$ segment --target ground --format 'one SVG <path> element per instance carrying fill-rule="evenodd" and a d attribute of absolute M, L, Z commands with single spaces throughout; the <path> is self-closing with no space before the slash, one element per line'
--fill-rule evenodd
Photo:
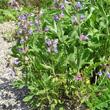
<path fill-rule="evenodd" d="M 0 110 L 30 110 L 28 106 L 26 106 L 26 104 L 22 102 L 22 100 L 26 94 L 25 94 L 27 90 L 27 88 L 26 87 L 19 89 L 13 86 L 12 87 L 12 82 L 13 82 L 19 78 L 20 77 L 10 76 L 11 70 L 12 68 L 10 67 L 6 68 L 7 63 L 9 62 L 7 62 L 10 58 L 10 63 L 13 63 L 15 59 L 10 56 L 9 53 L 11 53 L 11 49 L 14 44 L 14 42 L 8 43 L 8 42 L 3 40 L 3 38 L 0 38 Z M 4 33 L 4 35 L 8 36 L 10 37 L 12 32 L 15 28 L 14 23 L 10 22 L 12 23 L 5 22 L 7 23 L 1 24 L 0 25 L 0 31 Z"/>

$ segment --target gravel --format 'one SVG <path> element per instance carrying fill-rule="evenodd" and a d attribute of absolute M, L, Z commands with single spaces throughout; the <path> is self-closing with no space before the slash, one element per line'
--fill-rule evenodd
<path fill-rule="evenodd" d="M 12 85 L 13 82 L 19 79 L 19 77 L 14 76 L 10 76 L 11 70 L 13 68 L 8 67 L 7 69 L 6 66 L 8 60 L 12 63 L 16 60 L 9 55 L 11 53 L 11 49 L 14 44 L 14 42 L 10 43 L 7 43 L 7 42 L 2 39 L 4 38 L 0 38 L 0 110 L 32 110 L 21 100 L 26 96 L 27 90 L 27 88 L 26 87 L 20 88 L 22 89 L 17 88 Z M 3 24 L 0 24 L 0 31 L 1 33 L 6 34 L 10 36 L 11 36 L 11 32 L 17 27 L 14 26 L 14 22 L 9 23 L 7 22 Z"/>

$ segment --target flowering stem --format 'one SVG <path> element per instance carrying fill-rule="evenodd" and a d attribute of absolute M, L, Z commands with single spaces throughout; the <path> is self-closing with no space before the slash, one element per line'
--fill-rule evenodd
<path fill-rule="evenodd" d="M 93 91 L 88 97 L 84 99 L 84 101 L 89 99 L 89 97 L 93 94 L 95 90 L 98 89 L 98 88 L 102 83 L 104 80 L 106 76 L 106 74 L 105 74 L 102 80 L 96 89 L 93 90 Z M 79 108 L 82 104 L 82 103 L 77 107 Z"/>
<path fill-rule="evenodd" d="M 98 89 L 98 88 L 102 83 L 105 78 L 106 74 L 105 74 L 102 80 L 96 89 L 92 90 L 94 91 L 86 98 L 88 99 L 95 90 Z"/>
<path fill-rule="evenodd" d="M 81 48 L 81 44 L 79 44 L 79 47 L 77 49 L 77 63 L 78 67 L 77 71 L 79 74 L 80 70 L 80 58 Z M 79 22 L 78 24 L 79 36 L 81 36 L 81 26 Z"/>
<path fill-rule="evenodd" d="M 79 35 L 80 37 L 81 35 L 81 27 L 80 23 L 78 23 Z"/>

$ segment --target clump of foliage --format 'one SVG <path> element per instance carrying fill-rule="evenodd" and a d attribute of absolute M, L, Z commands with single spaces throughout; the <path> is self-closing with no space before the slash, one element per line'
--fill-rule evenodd
<path fill-rule="evenodd" d="M 8 7 L 8 1 L 6 0 L 0 0 L 0 9 L 7 9 Z"/>
<path fill-rule="evenodd" d="M 101 0 L 97 0 L 93 2 L 89 0 L 81 0 L 77 2 L 68 1 L 64 0 L 55 0 L 52 8 L 48 9 L 34 10 L 32 12 L 28 11 L 24 13 L 24 12 L 19 16 L 18 23 L 17 41 L 16 45 L 12 48 L 13 56 L 19 59 L 15 63 L 14 67 L 12 70 L 11 77 L 16 73 L 16 67 L 22 66 L 22 76 L 21 80 L 14 83 L 14 85 L 18 87 L 22 87 L 26 85 L 30 91 L 30 94 L 24 98 L 24 101 L 32 106 L 33 109 L 35 105 L 41 109 L 45 109 L 45 105 L 49 105 L 49 107 L 53 110 L 58 106 L 62 110 L 66 104 L 66 100 L 71 100 L 74 105 L 74 101 L 81 104 L 86 102 L 87 106 L 93 110 L 103 110 L 110 107 L 110 86 L 109 88 L 110 80 L 110 75 L 108 66 L 110 65 L 109 57 L 110 53 L 110 29 L 109 31 L 110 23 L 109 17 L 110 11 L 104 7 L 106 3 L 107 8 L 110 5 Z"/>
<path fill-rule="evenodd" d="M 49 1 L 45 0 L 47 1 L 41 0 L 21 0 L 23 1 L 19 0 L 14 1 L 16 0 L 1 0 L 0 3 L 0 22 L 2 23 L 6 21 L 12 20 L 16 20 L 17 19 L 16 16 L 21 13 L 21 10 L 23 12 L 27 10 L 31 10 L 29 9 L 33 10 L 33 8 L 38 7 L 38 8 L 43 7 L 50 7 L 53 2 L 53 0 L 47 0 Z M 19 6 L 20 5 L 22 6 Z"/>
<path fill-rule="evenodd" d="M 18 5 L 15 2 L 14 0 L 12 1 L 11 0 L 8 1 L 8 0 L 2 0 L 2 1 L 0 1 L 0 4 L 1 6 L 0 6 L 0 23 L 6 22 L 5 21 L 9 21 L 9 20 L 16 20 L 17 13 L 19 13 L 17 11 L 18 8 L 17 8 Z M 11 6 L 12 2 L 14 5 L 13 5 L 13 8 L 8 7 Z M 17 5 L 17 6 L 16 6 Z"/>

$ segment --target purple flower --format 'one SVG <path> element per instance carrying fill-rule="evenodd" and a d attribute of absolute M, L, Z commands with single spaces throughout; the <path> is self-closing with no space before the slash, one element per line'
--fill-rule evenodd
<path fill-rule="evenodd" d="M 27 17 L 23 15 L 23 16 L 24 21 Z"/>
<path fill-rule="evenodd" d="M 19 61 L 14 61 L 14 64 L 17 65 L 21 62 Z"/>
<path fill-rule="evenodd" d="M 37 31 L 39 31 L 40 30 L 37 26 Z"/>
<path fill-rule="evenodd" d="M 64 4 L 62 4 L 61 7 L 61 9 L 64 9 Z"/>
<path fill-rule="evenodd" d="M 13 9 L 18 10 L 18 7 L 15 6 Z"/>
<path fill-rule="evenodd" d="M 106 75 L 109 75 L 110 74 L 107 70 Z"/>
<path fill-rule="evenodd" d="M 28 38 L 28 36 L 25 36 L 25 40 L 29 39 Z"/>
<path fill-rule="evenodd" d="M 0 35 L 1 38 L 3 36 L 1 35 Z"/>
<path fill-rule="evenodd" d="M 109 79 L 110 79 L 110 74 L 107 70 L 106 74 Z"/>
<path fill-rule="evenodd" d="M 27 19 L 25 19 L 24 22 L 27 22 Z"/>
<path fill-rule="evenodd" d="M 82 8 L 81 4 L 79 3 L 81 2 L 77 2 L 76 8 Z"/>
<path fill-rule="evenodd" d="M 65 0 L 64 3 L 65 4 L 69 4 L 69 2 Z"/>
<path fill-rule="evenodd" d="M 85 18 L 85 15 L 81 15 L 80 18 L 81 20 Z"/>
<path fill-rule="evenodd" d="M 29 16 L 29 14 L 27 13 L 24 14 L 27 16 Z"/>
<path fill-rule="evenodd" d="M 39 20 L 35 20 L 35 25 L 37 25 L 37 26 L 41 24 L 40 20 L 38 19 Z"/>
<path fill-rule="evenodd" d="M 21 29 L 16 33 L 18 34 L 22 34 L 22 29 Z"/>
<path fill-rule="evenodd" d="M 45 12 L 44 11 L 43 8 L 40 12 L 41 14 Z"/>
<path fill-rule="evenodd" d="M 56 42 L 57 44 L 58 40 L 57 38 L 56 40 L 55 40 L 51 42 L 51 40 L 46 40 L 45 43 L 49 46 L 47 52 L 51 52 L 51 50 L 56 53 L 58 53 Z M 49 47 L 50 47 L 50 48 L 49 49 Z"/>
<path fill-rule="evenodd" d="M 39 16 L 43 14 L 44 12 L 44 10 L 42 8 L 39 14 Z"/>
<path fill-rule="evenodd" d="M 22 29 L 20 29 L 19 32 L 20 33 L 22 34 Z"/>
<path fill-rule="evenodd" d="M 73 23 L 77 21 L 77 17 L 75 15 L 72 20 Z"/>
<path fill-rule="evenodd" d="M 76 76 L 74 76 L 74 80 L 75 78 L 77 82 L 79 78 Z"/>
<path fill-rule="evenodd" d="M 45 43 L 49 45 L 47 46 L 50 46 L 52 44 L 50 40 L 46 40 Z"/>
<path fill-rule="evenodd" d="M 6 66 L 7 69 L 9 67 L 9 63 L 7 63 Z"/>
<path fill-rule="evenodd" d="M 19 19 L 23 19 L 23 16 L 19 16 Z"/>
<path fill-rule="evenodd" d="M 26 25 L 24 25 L 23 29 L 26 30 Z"/>
<path fill-rule="evenodd" d="M 53 47 L 56 48 L 58 46 L 54 43 L 53 42 Z"/>
<path fill-rule="evenodd" d="M 107 76 L 110 80 L 110 74 L 109 74 Z"/>
<path fill-rule="evenodd" d="M 37 30 L 36 31 L 40 32 L 38 33 L 42 33 L 42 32 L 37 26 Z"/>
<path fill-rule="evenodd" d="M 32 21 L 31 23 L 30 21 L 30 26 L 34 27 L 33 26 Z"/>
<path fill-rule="evenodd" d="M 85 40 L 88 39 L 89 41 L 88 35 L 84 36 L 82 32 L 81 36 L 81 40 Z"/>
<path fill-rule="evenodd" d="M 15 3 L 15 0 L 12 1 Z"/>
<path fill-rule="evenodd" d="M 26 51 L 30 50 L 29 49 L 29 45 L 27 43 L 26 47 Z"/>
<path fill-rule="evenodd" d="M 57 21 L 59 19 L 57 15 L 55 15 L 54 20 Z"/>
<path fill-rule="evenodd" d="M 20 44 L 23 44 L 24 43 L 24 39 L 23 38 L 20 40 Z"/>
<path fill-rule="evenodd" d="M 56 39 L 55 38 L 54 43 L 58 43 L 58 39 Z"/>
<path fill-rule="evenodd" d="M 30 28 L 28 31 L 29 34 L 32 34 L 32 32 Z"/>
<path fill-rule="evenodd" d="M 60 18 L 64 17 L 63 11 L 62 13 L 61 11 Z"/>
<path fill-rule="evenodd" d="M 15 74 L 15 70 L 16 69 L 12 68 L 10 76 L 13 76 Z"/>
<path fill-rule="evenodd" d="M 36 20 L 35 21 L 35 25 L 38 25 L 38 22 L 40 21 Z"/>
<path fill-rule="evenodd" d="M 103 72 L 98 72 L 98 76 L 99 74 L 101 77 L 102 73 Z"/>
<path fill-rule="evenodd" d="M 6 37 L 5 39 L 4 37 L 4 41 L 7 41 Z"/>
<path fill-rule="evenodd" d="M 51 51 L 49 47 L 46 51 L 49 53 L 51 52 Z"/>
<path fill-rule="evenodd" d="M 23 26 L 19 26 L 19 29 L 23 28 L 21 27 Z"/>
<path fill-rule="evenodd" d="M 43 30 L 48 32 L 49 30 L 49 28 L 47 27 Z"/>
<path fill-rule="evenodd" d="M 22 50 L 22 48 L 18 48 L 17 52 L 23 51 Z"/>
<path fill-rule="evenodd" d="M 58 4 L 57 0 L 55 0 L 54 3 L 54 5 L 57 5 Z"/>
<path fill-rule="evenodd" d="M 56 53 L 58 53 L 57 47 L 56 49 L 55 47 L 53 51 Z"/>
<path fill-rule="evenodd" d="M 16 24 L 20 25 L 22 23 L 19 22 Z"/>
<path fill-rule="evenodd" d="M 12 6 L 14 4 L 10 3 L 9 2 L 9 6 Z"/>
<path fill-rule="evenodd" d="M 32 13 L 31 14 L 30 16 L 34 17 L 36 15 Z"/>

